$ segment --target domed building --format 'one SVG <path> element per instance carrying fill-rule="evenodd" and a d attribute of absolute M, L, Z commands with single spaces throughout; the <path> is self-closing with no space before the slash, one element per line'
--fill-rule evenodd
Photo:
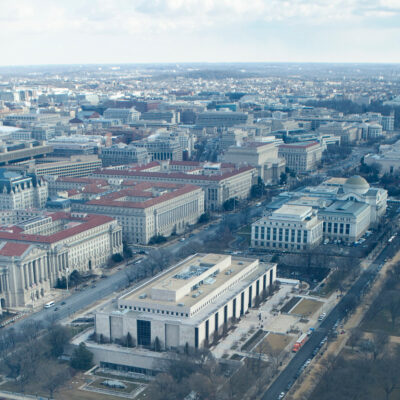
<path fill-rule="evenodd" d="M 340 200 L 350 200 L 365 203 L 371 206 L 371 214 L 370 219 L 371 223 L 376 222 L 381 216 L 385 214 L 387 205 L 387 190 L 380 188 L 371 188 L 368 182 L 363 177 L 356 175 L 347 179 L 342 186 L 341 190 L 339 190 L 337 198 Z"/>
<path fill-rule="evenodd" d="M 368 183 L 363 177 L 357 175 L 352 177 L 351 177 L 346 180 L 343 186 L 343 189 L 344 193 L 354 193 L 359 195 L 363 195 L 368 192 L 369 188 L 370 190 L 370 186 Z"/>

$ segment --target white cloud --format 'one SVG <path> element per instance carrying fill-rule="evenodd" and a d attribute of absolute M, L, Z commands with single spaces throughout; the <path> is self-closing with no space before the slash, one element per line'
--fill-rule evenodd
<path fill-rule="evenodd" d="M 156 33 L 173 30 L 196 31 L 212 26 L 220 27 L 228 24 L 259 21 L 317 25 L 335 21 L 357 23 L 368 17 L 382 19 L 400 14 L 399 0 L 328 0 L 131 0 L 71 0 L 67 1 L 39 0 L 20 0 L 12 2 L 0 2 L 0 20 L 2 24 L 2 31 L 10 34 L 23 33 L 36 33 L 81 32 L 87 34 L 109 34 L 114 33 L 141 34 Z"/>

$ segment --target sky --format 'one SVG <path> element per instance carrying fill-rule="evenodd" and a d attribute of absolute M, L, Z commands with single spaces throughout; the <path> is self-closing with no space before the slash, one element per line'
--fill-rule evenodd
<path fill-rule="evenodd" d="M 189 62 L 351 62 L 400 63 L 400 0 L 0 0 L 0 65 L 75 64 L 162 63 Z"/>

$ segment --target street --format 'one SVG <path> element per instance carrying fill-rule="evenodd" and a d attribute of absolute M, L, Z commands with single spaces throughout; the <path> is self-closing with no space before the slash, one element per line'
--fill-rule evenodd
<path fill-rule="evenodd" d="M 313 358 L 313 352 L 320 344 L 337 322 L 342 320 L 346 316 L 348 307 L 352 303 L 354 298 L 359 298 L 363 291 L 379 272 L 379 266 L 384 263 L 386 258 L 393 257 L 400 242 L 398 235 L 392 242 L 387 244 L 374 261 L 369 268 L 364 271 L 348 292 L 328 315 L 317 330 L 313 333 L 303 347 L 299 350 L 286 367 L 263 395 L 262 399 L 267 400 L 271 400 L 278 399 L 279 394 L 287 391 L 290 384 L 295 381 L 297 373 L 306 361 Z"/>

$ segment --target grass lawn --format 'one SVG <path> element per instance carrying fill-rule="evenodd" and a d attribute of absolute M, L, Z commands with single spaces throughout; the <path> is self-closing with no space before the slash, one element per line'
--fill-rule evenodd
<path fill-rule="evenodd" d="M 362 322 L 361 328 L 366 331 L 372 332 L 377 330 L 381 330 L 386 332 L 387 334 L 395 336 L 400 336 L 400 319 L 398 318 L 394 327 L 393 326 L 391 321 L 390 314 L 386 311 L 381 311 L 375 315 L 372 319 L 366 320 Z"/>
<path fill-rule="evenodd" d="M 281 312 L 285 313 L 289 313 L 292 308 L 301 300 L 301 297 L 295 296 L 296 297 L 292 297 L 281 309 Z"/>
<path fill-rule="evenodd" d="M 302 299 L 290 312 L 291 314 L 295 314 L 304 316 L 305 317 L 309 317 L 313 315 L 322 305 L 322 302 L 316 300 L 306 299 Z"/>
<path fill-rule="evenodd" d="M 249 351 L 265 336 L 266 332 L 260 329 L 242 346 L 241 350 L 244 351 Z"/>
<path fill-rule="evenodd" d="M 290 336 L 271 333 L 267 335 L 267 336 L 254 350 L 254 352 L 260 353 L 266 353 L 266 345 L 268 345 L 274 350 L 283 351 L 286 347 L 292 340 L 293 338 Z"/>

